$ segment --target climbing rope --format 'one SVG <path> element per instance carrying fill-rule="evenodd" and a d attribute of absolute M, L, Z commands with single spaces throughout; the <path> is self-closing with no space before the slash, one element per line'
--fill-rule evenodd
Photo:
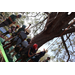
<path fill-rule="evenodd" d="M 62 32 L 60 36 L 48 47 L 47 48 L 46 50 L 48 50 L 49 47 L 60 37 L 65 33 L 66 30 L 67 31 L 71 25 L 75 22 L 74 18 L 73 21 L 74 22 L 70 24 L 64 31 L 64 32 Z"/>

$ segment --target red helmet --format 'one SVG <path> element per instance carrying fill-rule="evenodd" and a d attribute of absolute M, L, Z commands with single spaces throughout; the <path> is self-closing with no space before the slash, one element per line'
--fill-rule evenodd
<path fill-rule="evenodd" d="M 15 25 L 17 26 L 18 29 L 19 27 L 19 25 Z"/>
<path fill-rule="evenodd" d="M 39 45 L 35 44 L 33 46 L 34 49 L 38 48 L 38 46 Z"/>

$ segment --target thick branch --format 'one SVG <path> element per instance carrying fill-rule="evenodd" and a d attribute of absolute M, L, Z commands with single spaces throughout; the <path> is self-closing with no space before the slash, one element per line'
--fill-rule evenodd
<path fill-rule="evenodd" d="M 47 23 L 48 24 L 47 27 L 48 25 L 47 29 L 48 27 L 47 31 L 50 32 L 54 32 L 52 31 L 56 30 L 56 27 L 58 32 L 58 30 L 57 25 L 58 27 L 60 25 L 61 27 L 62 19 L 66 17 L 63 15 L 67 15 L 67 12 L 63 13 L 62 11 L 61 13 L 59 13 L 55 19 L 51 22 Z"/>
<path fill-rule="evenodd" d="M 46 30 L 49 24 L 50 26 L 50 24 L 55 18 L 57 14 L 57 12 L 53 12 L 49 14 L 48 17 L 45 27 Z"/>
<path fill-rule="evenodd" d="M 63 25 L 60 25 L 59 28 L 61 29 L 58 29 L 58 31 L 61 30 L 63 27 L 64 26 L 68 24 L 75 16 L 75 12 L 71 13 L 70 16 L 69 14 L 67 18 L 63 20 Z"/>
<path fill-rule="evenodd" d="M 43 23 L 48 17 L 45 18 L 45 19 L 33 26 L 31 28 L 35 27 L 39 24 Z"/>
<path fill-rule="evenodd" d="M 75 32 L 75 27 L 74 28 L 71 28 L 64 32 L 64 30 L 61 31 L 60 34 L 64 35 L 69 33 Z M 64 32 L 64 33 L 63 32 Z M 63 33 L 63 34 L 62 33 Z"/>
<path fill-rule="evenodd" d="M 71 24 L 66 24 L 68 25 L 63 26 L 62 29 L 68 28 L 67 27 Z M 73 24 L 75 24 L 75 22 L 71 23 L 72 25 L 71 26 L 73 27 Z"/>

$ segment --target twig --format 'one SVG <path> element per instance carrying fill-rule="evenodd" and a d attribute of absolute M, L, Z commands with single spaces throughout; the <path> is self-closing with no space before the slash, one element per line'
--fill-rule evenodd
<path fill-rule="evenodd" d="M 61 37 L 62 41 L 64 46 L 65 46 L 66 51 L 68 55 L 67 63 L 69 61 L 70 57 L 70 55 L 66 45 L 64 39 L 62 35 Z"/>
<path fill-rule="evenodd" d="M 45 18 L 45 19 L 33 26 L 31 28 L 35 27 L 39 24 L 43 23 L 48 17 Z"/>

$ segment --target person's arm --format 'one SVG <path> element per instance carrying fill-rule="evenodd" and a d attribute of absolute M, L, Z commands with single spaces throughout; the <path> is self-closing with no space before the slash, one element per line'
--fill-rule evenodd
<path fill-rule="evenodd" d="M 24 48 L 20 48 L 20 52 L 22 49 Z"/>
<path fill-rule="evenodd" d="M 26 62 L 32 62 L 32 60 L 30 59 Z"/>
<path fill-rule="evenodd" d="M 19 35 L 21 32 L 21 28 L 19 28 L 17 32 L 14 33 L 17 35 Z"/>
<path fill-rule="evenodd" d="M 13 22 L 10 16 L 9 19 L 13 24 L 17 23 L 15 21 Z"/>
<path fill-rule="evenodd" d="M 40 51 L 42 52 L 48 53 L 47 52 L 49 51 L 44 49 L 42 50 L 44 51 Z M 36 54 L 40 54 L 40 53 L 41 52 L 38 53 Z"/>
<path fill-rule="evenodd" d="M 18 35 L 22 32 L 18 32 L 17 35 Z"/>
<path fill-rule="evenodd" d="M 33 52 L 31 56 L 30 54 L 30 50 L 32 49 L 29 49 L 28 53 L 28 57 L 31 57 L 35 55 L 35 52 L 33 55 Z"/>
<path fill-rule="evenodd" d="M 30 57 L 30 53 L 29 55 L 30 51 L 30 48 L 28 52 L 28 57 Z"/>
<path fill-rule="evenodd" d="M 24 30 L 26 31 L 31 25 L 30 23 L 29 26 Z"/>

